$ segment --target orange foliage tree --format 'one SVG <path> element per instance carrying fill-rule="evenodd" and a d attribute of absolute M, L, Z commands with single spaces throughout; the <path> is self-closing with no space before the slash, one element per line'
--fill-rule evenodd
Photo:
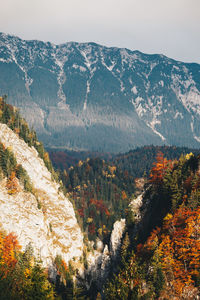
<path fill-rule="evenodd" d="M 34 261 L 33 255 L 30 249 L 26 248 L 25 252 L 20 251 L 21 247 L 18 242 L 16 236 L 12 233 L 6 235 L 0 231 L 0 299 L 13 299 L 17 300 L 26 299 L 54 299 L 53 290 L 49 283 L 47 279 L 47 274 L 43 268 L 41 268 L 40 264 Z"/>
<path fill-rule="evenodd" d="M 0 264 L 1 276 L 6 277 L 9 272 L 13 272 L 12 271 L 17 263 L 16 254 L 20 249 L 21 247 L 18 243 L 17 239 L 15 235 L 11 233 L 5 236 L 4 234 L 0 232 Z"/>
<path fill-rule="evenodd" d="M 165 158 L 164 159 L 164 154 L 162 152 L 158 152 L 156 159 L 156 161 L 153 165 L 155 166 L 151 169 L 150 176 L 150 182 L 156 184 L 160 184 L 163 180 L 164 176 L 166 172 L 166 171 L 171 163 L 171 161 L 170 161 Z"/>
<path fill-rule="evenodd" d="M 14 171 L 12 171 L 11 174 L 7 180 L 7 182 L 6 186 L 8 190 L 8 194 L 13 194 L 17 192 L 18 191 L 18 187 L 19 187 L 18 181 L 16 177 L 16 175 Z"/>
<path fill-rule="evenodd" d="M 168 285 L 173 287 L 176 296 L 187 294 L 187 291 L 191 291 L 195 289 L 195 280 L 200 276 L 200 208 L 193 210 L 181 206 L 175 213 L 174 215 L 169 214 L 166 216 L 162 230 L 158 229 L 154 230 L 144 246 L 143 249 L 156 251 L 162 262 L 162 267 L 164 271 Z"/>
<path fill-rule="evenodd" d="M 91 200 L 90 198 L 90 204 L 96 205 L 95 206 L 97 211 L 99 210 L 102 214 L 103 212 L 107 215 L 105 216 L 110 216 L 110 213 L 105 205 L 104 206 L 103 200 L 96 200 L 92 198 Z"/>

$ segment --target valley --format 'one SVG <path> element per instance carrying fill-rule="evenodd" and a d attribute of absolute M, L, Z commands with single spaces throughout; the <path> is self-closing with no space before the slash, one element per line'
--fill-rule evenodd
<path fill-rule="evenodd" d="M 122 48 L 106 47 L 93 43 L 80 43 L 72 42 L 59 45 L 35 40 L 28 41 L 0 32 L 0 109 L 0 296 L 1 300 L 42 299 L 62 300 L 75 299 L 96 300 L 157 299 L 198 300 L 200 296 L 200 158 L 200 64 L 180 62 L 159 54 L 151 55 Z"/>

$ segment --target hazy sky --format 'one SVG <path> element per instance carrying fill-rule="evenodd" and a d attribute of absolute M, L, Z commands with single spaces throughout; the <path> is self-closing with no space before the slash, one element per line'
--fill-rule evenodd
<path fill-rule="evenodd" d="M 108 46 L 114 46 L 128 48 L 132 50 L 139 50 L 145 53 L 161 53 L 175 59 L 187 62 L 196 62 L 200 63 L 200 0 L 5 0 L 1 0 L 0 17 L 0 31 L 7 33 L 16 35 L 24 39 L 36 39 L 53 42 L 57 44 L 64 43 L 69 41 L 86 42 L 94 42 Z"/>

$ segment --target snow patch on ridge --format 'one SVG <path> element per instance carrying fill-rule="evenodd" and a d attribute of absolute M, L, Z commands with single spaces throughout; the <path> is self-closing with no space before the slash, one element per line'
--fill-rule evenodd
<path fill-rule="evenodd" d="M 183 81 L 180 80 L 180 76 L 178 75 L 172 75 L 173 83 L 171 87 L 174 92 L 175 93 L 178 100 L 179 100 L 189 113 L 194 113 L 200 115 L 200 93 L 198 89 L 196 88 L 195 83 L 192 78 L 192 77 L 188 75 L 188 79 Z"/>
<path fill-rule="evenodd" d="M 143 63 L 147 63 L 139 56 L 141 55 L 134 53 L 128 53 L 128 50 L 124 48 L 122 48 L 121 50 L 120 48 L 120 53 L 121 57 L 122 65 L 127 64 L 128 64 L 129 68 L 132 68 L 134 65 L 134 61 L 137 60 Z"/>
<path fill-rule="evenodd" d="M 162 140 L 162 141 L 166 141 L 166 138 L 160 133 L 155 129 L 155 125 L 157 124 L 161 124 L 159 123 L 161 122 L 155 119 L 154 119 L 149 123 L 147 123 L 147 127 L 148 126 L 152 129 L 154 133 L 158 135 Z"/>
<path fill-rule="evenodd" d="M 166 141 L 166 139 L 161 133 L 157 131 L 155 127 L 157 123 L 158 124 L 162 123 L 159 121 L 161 120 L 156 119 L 162 114 L 162 102 L 163 96 L 158 96 L 160 97 L 155 97 L 157 98 L 157 102 L 155 106 L 152 106 L 151 113 L 152 113 L 152 117 L 153 117 L 151 122 L 147 122 L 147 124 L 153 131 L 155 133 L 163 140 L 161 141 Z"/>
<path fill-rule="evenodd" d="M 193 133 L 193 136 L 196 141 L 200 142 L 200 137 L 196 136 L 194 132 L 194 116 L 192 116 L 192 120 L 190 124 L 192 133 Z"/>
<path fill-rule="evenodd" d="M 0 58 L 0 62 L 2 62 L 6 63 L 11 62 L 11 59 L 6 59 Z"/>
<path fill-rule="evenodd" d="M 179 93 L 177 96 L 178 98 L 182 103 L 186 109 L 190 112 L 196 113 L 196 114 L 200 115 L 200 94 L 196 87 L 192 86 L 190 89 L 187 93 L 183 94 Z"/>
<path fill-rule="evenodd" d="M 138 96 L 136 99 L 132 99 L 131 101 L 134 106 L 137 113 L 140 118 L 142 118 L 145 114 L 147 110 L 143 107 L 142 102 L 143 104 L 144 100 L 143 98 Z"/>
<path fill-rule="evenodd" d="M 83 49 L 85 50 L 80 50 L 81 55 L 84 57 L 85 63 L 85 64 L 89 70 L 90 72 L 92 70 L 91 65 L 92 63 L 87 56 L 87 53 L 88 55 L 91 51 L 90 47 L 88 45 L 88 48 Z"/>
<path fill-rule="evenodd" d="M 78 64 L 73 64 L 72 68 L 77 69 L 78 69 L 82 72 L 86 72 L 86 68 L 82 66 L 76 65 Z"/>
<path fill-rule="evenodd" d="M 113 60 L 112 63 L 110 66 L 107 66 L 105 63 L 105 65 L 109 71 L 112 71 L 116 64 Z"/>
<path fill-rule="evenodd" d="M 86 95 L 84 103 L 83 110 L 86 110 L 87 106 L 87 103 L 88 95 L 90 92 L 90 81 L 87 81 L 87 84 Z"/>
<path fill-rule="evenodd" d="M 136 95 L 138 92 L 137 91 L 137 87 L 135 86 L 134 85 L 131 89 L 132 93 Z"/>
<path fill-rule="evenodd" d="M 17 66 L 21 69 L 24 74 L 25 78 L 25 86 L 27 91 L 30 97 L 30 86 L 33 82 L 33 80 L 29 75 L 28 77 L 27 70 L 27 69 L 20 65 L 17 60 L 16 56 L 15 51 L 17 51 L 17 47 L 15 46 L 16 47 L 11 47 L 11 45 L 7 43 L 6 45 L 10 52 L 11 56 L 11 61 L 14 61 Z"/>
<path fill-rule="evenodd" d="M 52 58 L 53 56 L 56 65 L 58 66 L 59 70 L 57 78 L 58 83 L 59 87 L 57 95 L 60 100 L 61 101 L 57 104 L 59 105 L 66 104 L 67 100 L 63 90 L 63 84 L 64 84 L 66 80 L 66 76 L 64 70 L 64 65 L 67 60 L 67 56 L 66 55 L 62 56 L 60 54 L 57 50 L 55 53 L 52 53 Z"/>
<path fill-rule="evenodd" d="M 176 113 L 174 117 L 174 119 L 180 118 L 183 119 L 183 114 L 177 111 L 176 112 Z"/>
<path fill-rule="evenodd" d="M 144 99 L 143 98 L 138 96 L 136 99 L 132 99 L 131 101 L 134 106 L 137 113 L 139 117 L 145 121 L 146 125 L 152 129 L 152 131 L 162 139 L 162 141 L 166 141 L 166 139 L 161 133 L 157 131 L 156 126 L 156 125 L 161 123 L 159 119 L 158 121 L 158 117 L 162 114 L 162 102 L 163 96 L 157 96 L 156 99 L 156 105 L 153 105 L 153 104 L 150 98 L 148 98 L 148 103 L 145 103 Z M 152 120 L 150 121 L 147 119 L 149 118 L 147 114 L 148 112 L 151 116 Z"/>

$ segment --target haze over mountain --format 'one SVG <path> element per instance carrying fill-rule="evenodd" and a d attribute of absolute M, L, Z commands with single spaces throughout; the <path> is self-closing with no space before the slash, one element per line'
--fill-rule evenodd
<path fill-rule="evenodd" d="M 199 147 L 200 143 L 199 131 L 200 127 L 200 65 L 180 62 L 161 55 L 149 55 L 126 49 L 104 47 L 93 43 L 68 43 L 60 45 L 56 45 L 39 41 L 25 41 L 20 38 L 0 33 L 0 94 L 8 94 L 8 101 L 20 108 L 22 113 L 37 132 L 39 137 L 44 141 L 45 145 L 50 147 L 119 152 L 128 150 L 135 147 L 150 144 L 163 145 L 161 144 L 195 147 Z"/>

